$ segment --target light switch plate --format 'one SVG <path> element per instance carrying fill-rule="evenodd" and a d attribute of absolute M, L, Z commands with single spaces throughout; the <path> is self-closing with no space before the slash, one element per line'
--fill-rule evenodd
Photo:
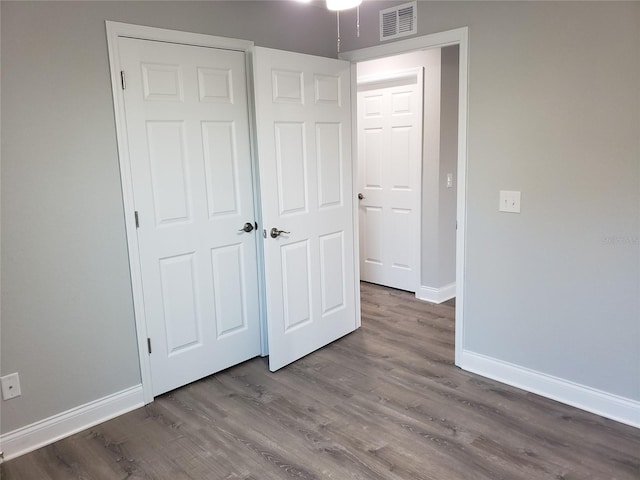
<path fill-rule="evenodd" d="M 503 212 L 514 213 L 520 213 L 521 197 L 521 191 L 500 191 L 499 207 L 499 211 Z"/>
<path fill-rule="evenodd" d="M 452 188 L 453 186 L 453 175 L 452 173 L 448 173 L 446 177 L 447 181 L 446 186 L 448 188 Z"/>
<path fill-rule="evenodd" d="M 0 383 L 2 392 L 2 396 L 4 400 L 8 400 L 21 395 L 20 382 L 18 373 L 14 373 L 1 377 L 0 378 Z"/>

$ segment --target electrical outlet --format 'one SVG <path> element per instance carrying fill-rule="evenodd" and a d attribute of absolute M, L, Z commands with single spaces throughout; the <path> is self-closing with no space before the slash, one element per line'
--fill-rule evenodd
<path fill-rule="evenodd" d="M 446 187 L 448 188 L 452 188 L 453 186 L 453 175 L 452 173 L 448 173 L 446 177 Z"/>
<path fill-rule="evenodd" d="M 514 213 L 520 213 L 521 191 L 500 191 L 499 207 L 499 211 L 503 212 Z"/>
<path fill-rule="evenodd" d="M 1 377 L 0 378 L 0 383 L 2 392 L 2 396 L 4 400 L 8 400 L 16 397 L 21 395 L 21 391 L 19 377 L 18 373 L 14 373 Z"/>

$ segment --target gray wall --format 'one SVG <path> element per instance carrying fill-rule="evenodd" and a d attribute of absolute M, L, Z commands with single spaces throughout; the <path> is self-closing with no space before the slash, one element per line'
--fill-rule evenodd
<path fill-rule="evenodd" d="M 126 244 L 104 20 L 110 20 L 253 40 L 259 45 L 326 56 L 336 56 L 336 18 L 321 8 L 283 2 L 1 2 L 2 192 L 2 310 L 1 375 L 19 371 L 23 396 L 3 403 L 0 431 L 4 433 L 140 383 Z"/>
<path fill-rule="evenodd" d="M 438 221 L 438 282 L 435 286 L 439 288 L 456 282 L 456 237 L 457 175 L 458 139 L 459 49 L 457 45 L 441 49 L 441 72 L 440 143 Z M 453 179 L 452 187 L 447 189 L 447 174 L 451 174 Z"/>
<path fill-rule="evenodd" d="M 468 25 L 470 34 L 468 153 L 467 244 L 464 348 L 469 350 L 635 400 L 640 400 L 640 94 L 640 2 L 418 2 L 418 33 L 423 35 Z M 361 9 L 361 38 L 355 38 L 353 13 L 343 16 L 341 37 L 344 51 L 378 44 L 378 10 L 402 2 L 366 2 Z M 498 190 L 522 190 L 522 211 L 521 215 L 498 213 Z"/>
<path fill-rule="evenodd" d="M 446 189 L 446 173 L 451 173 L 456 177 L 457 147 L 458 46 L 454 46 L 441 49 L 431 49 L 362 62 L 358 63 L 358 75 L 363 76 L 418 67 L 424 67 L 424 87 L 422 180 L 420 249 L 421 255 L 420 275 L 421 285 L 425 287 L 439 288 L 455 281 L 455 249 L 456 189 Z"/>

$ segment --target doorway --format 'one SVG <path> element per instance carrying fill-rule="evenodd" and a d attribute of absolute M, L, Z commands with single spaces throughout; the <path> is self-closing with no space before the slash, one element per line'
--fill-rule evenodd
<path fill-rule="evenodd" d="M 455 297 L 457 147 L 459 46 L 453 45 L 397 55 L 358 63 L 358 152 L 360 187 L 363 193 L 360 210 L 361 279 L 370 282 L 414 292 L 417 298 L 434 303 L 441 303 Z M 400 110 L 375 109 L 375 105 L 388 103 L 395 95 L 404 101 Z M 398 148 L 403 142 L 393 141 L 396 137 L 410 139 L 409 132 L 414 134 L 412 156 L 409 148 Z M 405 76 L 413 69 L 424 73 L 424 80 Z M 386 173 L 378 183 L 374 174 L 380 163 Z M 392 141 L 372 142 L 386 133 Z M 415 163 L 410 170 L 402 167 L 409 161 Z M 384 199 L 372 205 L 371 197 Z M 396 180 L 397 176 L 408 179 L 402 183 Z M 411 175 L 402 175 L 406 169 Z"/>
<path fill-rule="evenodd" d="M 358 72 L 356 65 L 360 62 L 391 57 L 402 54 L 452 46 L 458 46 L 458 77 L 457 140 L 456 144 L 457 150 L 456 169 L 457 181 L 452 188 L 455 192 L 456 201 L 455 232 L 455 364 L 461 367 L 464 348 L 464 310 L 466 227 L 466 184 L 467 150 L 468 94 L 468 53 L 469 49 L 468 26 L 456 29 L 422 36 L 341 53 L 339 57 L 352 62 L 352 89 L 356 92 Z M 354 150 L 357 156 L 358 146 L 354 144 Z"/>

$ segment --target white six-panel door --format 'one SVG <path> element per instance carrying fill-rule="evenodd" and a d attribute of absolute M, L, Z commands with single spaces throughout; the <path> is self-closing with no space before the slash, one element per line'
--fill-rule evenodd
<path fill-rule="evenodd" d="M 255 77 L 258 148 L 263 220 L 266 233 L 265 244 L 265 268 L 270 369 L 274 371 L 354 330 L 357 325 L 355 302 L 357 289 L 355 278 L 350 106 L 350 66 L 348 62 L 262 48 L 255 48 Z M 282 230 L 274 239 L 271 235 L 271 229 Z"/>
<path fill-rule="evenodd" d="M 423 76 L 421 69 L 404 76 L 397 75 L 388 79 L 358 79 L 358 152 L 359 192 L 362 196 L 359 207 L 360 241 L 360 272 L 361 280 L 404 290 L 415 292 L 419 284 L 419 242 L 421 189 Z"/>
<path fill-rule="evenodd" d="M 256 249 L 256 230 L 248 232 L 241 230 L 246 223 L 255 224 L 245 65 L 245 54 L 241 52 L 134 39 L 119 38 L 120 60 L 125 76 L 124 104 L 135 208 L 139 215 L 138 239 L 146 326 L 152 349 L 150 357 L 153 394 L 157 395 L 261 354 Z"/>

